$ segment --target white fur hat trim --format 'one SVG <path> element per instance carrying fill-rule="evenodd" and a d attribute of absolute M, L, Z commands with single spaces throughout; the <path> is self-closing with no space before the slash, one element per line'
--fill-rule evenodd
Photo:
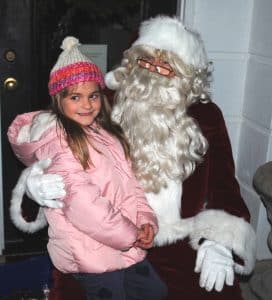
<path fill-rule="evenodd" d="M 204 44 L 199 34 L 193 31 L 186 29 L 178 18 L 173 18 L 165 16 L 159 16 L 143 22 L 140 27 L 139 34 L 139 38 L 134 42 L 132 46 L 145 45 L 164 50 L 171 51 L 176 54 L 187 64 L 192 65 L 196 68 L 203 68 L 207 67 L 208 63 L 207 55 L 204 46 Z"/>

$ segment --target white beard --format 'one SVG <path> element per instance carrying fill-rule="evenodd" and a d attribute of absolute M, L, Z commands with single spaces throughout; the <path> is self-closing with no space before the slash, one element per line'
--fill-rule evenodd
<path fill-rule="evenodd" d="M 180 130 L 179 118 L 173 104 L 166 105 L 164 101 L 158 101 L 159 99 L 139 101 L 127 98 L 124 102 L 120 102 L 115 105 L 112 114 L 112 118 L 121 125 L 130 145 L 134 170 L 139 181 L 140 181 L 146 192 L 159 192 L 161 188 L 167 186 L 166 179 L 181 180 L 183 173 L 183 166 L 178 155 L 180 151 L 179 146 L 177 146 L 178 138 L 180 135 Z M 174 94 L 173 89 L 167 92 L 167 99 L 172 97 L 171 92 Z M 176 99 L 177 96 L 172 98 Z"/>

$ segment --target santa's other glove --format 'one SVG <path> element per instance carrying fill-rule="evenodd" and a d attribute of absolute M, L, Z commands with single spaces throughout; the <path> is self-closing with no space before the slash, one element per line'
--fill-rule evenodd
<path fill-rule="evenodd" d="M 36 162 L 29 167 L 29 173 L 26 180 L 26 193 L 29 198 L 33 200 L 40 205 L 52 208 L 59 208 L 63 207 L 63 202 L 54 199 L 65 197 L 66 193 L 64 189 L 64 185 L 63 180 L 61 176 L 56 174 L 44 174 L 44 169 L 48 168 L 51 163 L 51 159 L 40 160 L 40 161 Z"/>
<path fill-rule="evenodd" d="M 201 287 L 205 288 L 207 291 L 211 291 L 213 288 L 219 292 L 223 289 L 225 283 L 229 286 L 233 286 L 234 276 L 234 263 L 231 251 L 225 247 L 217 243 L 212 241 L 207 240 L 203 242 L 198 250 L 195 268 L 195 272 L 200 273 L 200 279 L 199 283 Z"/>

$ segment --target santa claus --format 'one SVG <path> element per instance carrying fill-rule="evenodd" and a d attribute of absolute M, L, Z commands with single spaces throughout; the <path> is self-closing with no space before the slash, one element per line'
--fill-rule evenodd
<path fill-rule="evenodd" d="M 164 16 L 159 16 L 141 23 L 138 39 L 124 53 L 121 65 L 106 75 L 106 85 L 115 92 L 112 116 L 121 126 L 130 144 L 130 151 L 136 176 L 145 190 L 148 201 L 156 213 L 159 223 L 159 231 L 155 239 L 154 247 L 148 257 L 169 287 L 169 299 L 243 299 L 236 274 L 245 275 L 252 271 L 255 261 L 255 234 L 249 222 L 249 212 L 240 194 L 239 186 L 236 180 L 231 147 L 225 123 L 220 109 L 211 101 L 209 93 L 210 72 L 209 63 L 203 42 L 197 33 L 184 27 L 180 20 Z M 28 232 L 33 232 L 45 226 L 46 222 L 41 209 L 36 221 L 27 223 L 21 215 L 20 206 L 23 193 L 26 191 L 31 198 L 41 205 L 52 207 L 60 207 L 62 202 L 53 199 L 63 197 L 65 189 L 60 178 L 44 172 L 50 161 L 40 161 L 25 170 L 14 190 L 11 205 L 11 218 L 18 228 Z M 46 120 L 44 124 L 33 124 L 32 129 L 37 139 L 50 124 Z"/>

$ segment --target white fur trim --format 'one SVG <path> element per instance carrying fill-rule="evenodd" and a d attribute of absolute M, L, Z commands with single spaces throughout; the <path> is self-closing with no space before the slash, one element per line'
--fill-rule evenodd
<path fill-rule="evenodd" d="M 10 216 L 13 223 L 16 227 L 22 231 L 29 233 L 33 233 L 43 228 L 47 225 L 47 221 L 44 214 L 43 208 L 39 207 L 39 212 L 37 216 L 35 221 L 29 222 L 28 222 L 23 218 L 22 213 L 21 206 L 24 194 L 25 194 L 26 180 L 29 174 L 29 169 L 25 169 L 20 176 L 16 185 L 12 192 L 12 195 L 10 207 Z"/>
<path fill-rule="evenodd" d="M 34 117 L 32 123 L 26 125 L 21 128 L 18 134 L 17 139 L 17 143 L 21 144 L 22 143 L 27 142 L 31 142 L 39 140 L 42 135 L 50 128 L 56 125 L 56 118 L 54 114 L 47 112 L 42 112 Z"/>
<path fill-rule="evenodd" d="M 204 46 L 204 44 L 199 35 L 199 34 L 191 30 L 186 29 L 178 18 L 173 18 L 165 16 L 158 16 L 145 21 L 141 24 L 139 34 L 139 38 L 134 42 L 132 46 L 145 45 L 153 47 L 159 49 L 170 51 L 176 54 L 187 64 L 192 65 L 196 68 L 203 68 L 207 67 L 208 63 L 207 55 Z"/>
<path fill-rule="evenodd" d="M 31 141 L 30 140 L 30 132 L 31 124 L 26 124 L 28 125 L 23 126 L 20 130 L 17 137 L 17 141 L 19 144 L 27 142 Z"/>
<path fill-rule="evenodd" d="M 158 194 L 152 193 L 145 193 L 146 197 L 149 204 L 155 212 L 158 220 L 159 230 L 154 240 L 154 244 L 157 246 L 162 246 L 174 243 L 179 240 L 184 238 L 188 235 L 191 230 L 192 222 L 188 219 L 180 219 L 180 201 L 182 193 L 182 186 L 181 181 L 176 181 L 167 179 L 167 188 L 162 188 Z"/>
<path fill-rule="evenodd" d="M 240 274 L 250 274 L 254 268 L 256 257 L 256 240 L 255 233 L 251 225 L 242 218 L 234 216 L 224 211 L 210 209 L 202 212 L 193 218 L 193 229 L 190 235 L 190 242 L 195 251 L 200 247 L 199 242 L 202 238 L 216 242 L 230 249 L 244 261 L 244 265 L 235 264 L 235 271 Z"/>
<path fill-rule="evenodd" d="M 30 142 L 37 141 L 39 140 L 43 133 L 44 133 L 50 128 L 56 125 L 56 118 L 54 114 L 48 112 L 45 112 L 38 114 L 33 120 L 30 131 L 30 136 L 29 138 Z"/>
<path fill-rule="evenodd" d="M 118 90 L 120 87 L 124 79 L 126 78 L 127 74 L 127 69 L 124 67 L 119 67 L 114 70 L 107 73 L 104 78 L 106 86 L 110 89 L 114 90 Z"/>
<path fill-rule="evenodd" d="M 187 237 L 192 229 L 192 224 L 193 224 L 191 219 L 181 219 L 168 223 L 163 220 L 160 219 L 162 218 L 157 217 L 158 220 L 159 230 L 157 234 L 154 239 L 154 246 L 163 246 L 173 244 L 180 240 L 181 240 Z"/>
<path fill-rule="evenodd" d="M 120 86 L 120 82 L 117 81 L 114 75 L 114 71 L 109 71 L 111 72 L 106 73 L 105 78 L 104 76 L 105 83 L 108 88 L 112 90 L 117 90 Z"/>

